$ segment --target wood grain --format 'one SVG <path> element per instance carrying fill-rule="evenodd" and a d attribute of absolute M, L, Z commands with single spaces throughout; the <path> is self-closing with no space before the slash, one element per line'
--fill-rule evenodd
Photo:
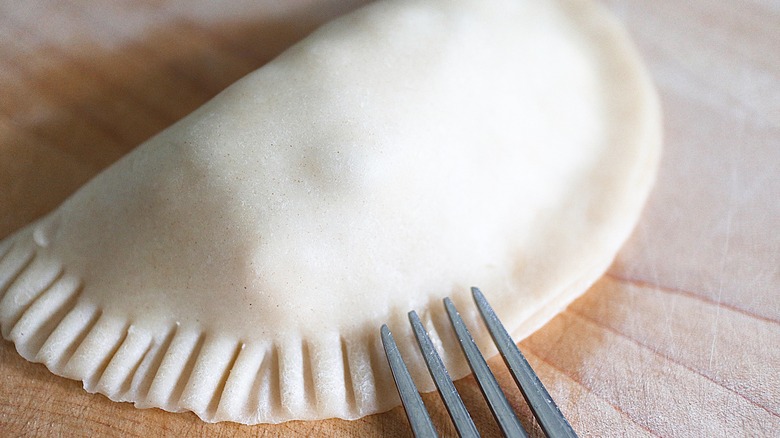
<path fill-rule="evenodd" d="M 520 345 L 576 429 L 582 436 L 780 436 L 780 209 L 780 8 L 775 1 L 610 1 L 606 4 L 626 23 L 659 86 L 665 115 L 666 147 L 659 180 L 637 230 L 605 277 L 568 309 Z M 329 18 L 354 8 L 361 1 L 318 0 L 237 2 L 216 6 L 181 0 L 102 3 L 44 0 L 17 2 L 0 2 L 0 238 L 51 210 L 88 179 L 147 138 L 189 113 L 229 84 L 258 67 Z M 142 410 L 82 391 L 78 382 L 52 376 L 43 365 L 26 363 L 5 340 L 0 346 L 0 435 L 5 436 L 383 436 L 409 436 L 401 408 L 355 421 L 333 420 L 247 427 L 230 423 L 205 424 L 189 413 L 173 414 L 154 409 Z M 456 383 L 486 437 L 499 433 L 471 377 Z M 501 361 L 494 358 L 490 363 L 525 424 L 541 435 Z M 424 397 L 444 435 L 454 434 L 437 395 Z"/>

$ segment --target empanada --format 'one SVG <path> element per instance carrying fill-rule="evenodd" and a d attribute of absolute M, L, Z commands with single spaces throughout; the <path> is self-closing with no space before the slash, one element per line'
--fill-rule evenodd
<path fill-rule="evenodd" d="M 84 381 L 85 389 L 140 406 L 194 412 L 205 421 L 278 422 L 294 419 L 355 418 L 394 407 L 399 402 L 378 341 L 379 326 L 387 321 L 421 386 L 432 389 L 405 319 L 407 311 L 418 310 L 456 378 L 468 373 L 446 321 L 440 298 L 451 295 L 480 340 L 486 338 L 469 297 L 469 286 L 480 286 L 517 339 L 528 335 L 568 304 L 602 274 L 633 227 L 654 178 L 660 146 L 659 108 L 652 86 L 624 32 L 603 10 L 587 1 L 475 0 L 403 0 L 377 2 L 331 22 L 138 148 L 89 182 L 53 213 L 0 242 L 0 326 L 25 359 L 43 363 L 56 374 Z"/>

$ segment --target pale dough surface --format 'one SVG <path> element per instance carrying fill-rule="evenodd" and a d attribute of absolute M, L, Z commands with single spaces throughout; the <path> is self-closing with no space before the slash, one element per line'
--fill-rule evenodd
<path fill-rule="evenodd" d="M 440 304 L 442 297 L 451 295 L 480 340 L 486 337 L 468 297 L 468 286 L 479 285 L 514 335 L 523 338 L 568 304 L 604 271 L 633 226 L 653 180 L 660 143 L 658 106 L 651 86 L 623 32 L 601 10 L 586 1 L 419 1 L 378 2 L 332 22 L 140 147 L 87 184 L 56 211 L 0 243 L 0 326 L 22 355 L 111 398 L 174 411 L 191 410 L 207 421 L 269 422 L 334 417 L 353 418 L 392 408 L 398 400 L 376 337 L 380 323 L 389 323 L 420 385 L 431 387 L 409 332 L 406 312 L 417 309 L 441 348 L 455 378 L 467 374 Z"/>

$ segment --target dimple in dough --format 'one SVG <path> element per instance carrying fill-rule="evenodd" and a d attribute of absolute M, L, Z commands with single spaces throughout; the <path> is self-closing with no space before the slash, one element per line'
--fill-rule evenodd
<path fill-rule="evenodd" d="M 391 408 L 399 403 L 377 336 L 380 323 L 389 323 L 419 385 L 432 389 L 406 320 L 408 310 L 418 310 L 456 379 L 468 373 L 443 312 L 440 298 L 451 295 L 480 341 L 487 338 L 467 294 L 469 286 L 479 285 L 517 339 L 528 335 L 584 291 L 606 268 L 635 223 L 653 179 L 660 146 L 659 108 L 650 83 L 623 31 L 598 6 L 580 0 L 402 0 L 375 3 L 330 23 L 141 146 L 88 183 L 51 214 L 0 242 L 0 326 L 25 359 L 44 363 L 53 373 L 83 381 L 86 390 L 145 407 L 194 412 L 205 421 L 278 422 L 294 419 L 355 418 Z"/>

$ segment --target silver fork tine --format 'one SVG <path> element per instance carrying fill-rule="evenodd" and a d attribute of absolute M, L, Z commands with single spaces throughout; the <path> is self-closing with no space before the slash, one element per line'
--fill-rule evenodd
<path fill-rule="evenodd" d="M 518 348 L 479 289 L 473 286 L 472 294 L 493 339 L 524 397 L 545 434 L 549 437 L 578 437 L 562 414 L 543 385 Z"/>
<path fill-rule="evenodd" d="M 449 298 L 444 298 L 444 304 L 457 335 L 462 349 L 475 376 L 481 390 L 496 420 L 504 433 L 508 437 L 528 437 L 513 410 L 476 345 L 453 303 Z"/>
<path fill-rule="evenodd" d="M 398 390 L 408 419 L 415 437 L 438 437 L 430 416 L 421 398 L 404 362 L 401 357 L 399 350 L 389 329 L 385 323 L 381 328 L 381 337 L 384 349 Z"/>
<path fill-rule="evenodd" d="M 427 366 L 442 399 L 460 437 L 480 437 L 479 433 L 451 379 L 438 353 L 435 349 L 416 312 L 411 310 L 408 316 Z"/>

